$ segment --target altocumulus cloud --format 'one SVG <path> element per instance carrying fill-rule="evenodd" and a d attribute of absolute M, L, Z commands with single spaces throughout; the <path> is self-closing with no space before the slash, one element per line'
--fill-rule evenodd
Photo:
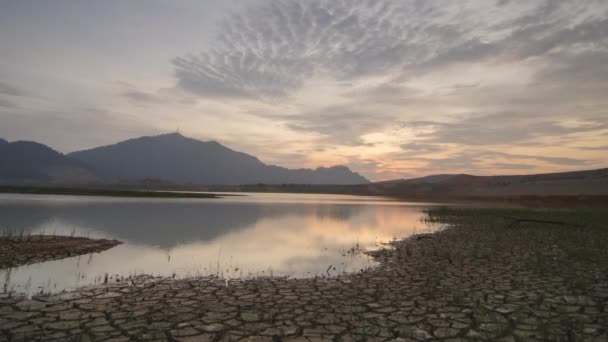
<path fill-rule="evenodd" d="M 462 35 L 474 26 L 473 22 L 461 23 L 459 27 L 454 26 L 453 9 L 437 2 L 346 0 L 278 1 L 264 2 L 227 19 L 220 28 L 215 47 L 197 54 L 179 57 L 173 61 L 180 86 L 195 93 L 206 96 L 281 96 L 296 90 L 303 85 L 306 79 L 316 75 L 331 77 L 339 81 L 393 73 L 401 73 L 406 66 L 414 65 L 432 58 L 448 46 L 457 49 L 463 47 L 455 44 L 454 39 L 462 41 Z M 463 46 L 469 43 L 464 38 Z"/>
<path fill-rule="evenodd" d="M 397 2 L 349 1 L 314 1 L 272 1 L 228 18 L 222 25 L 214 48 L 199 54 L 177 58 L 173 61 L 180 86 L 194 93 L 205 96 L 268 97 L 284 96 L 300 88 L 306 79 L 320 73 L 328 74 L 337 79 L 347 79 L 377 72 L 385 72 L 387 68 L 396 68 L 407 53 L 408 41 L 403 37 L 404 29 L 400 27 Z"/>
<path fill-rule="evenodd" d="M 350 80 L 368 76 L 391 75 L 403 79 L 447 65 L 472 62 L 490 59 L 505 62 L 519 61 L 573 46 L 585 50 L 585 44 L 605 43 L 608 36 L 608 20 L 604 17 L 608 6 L 605 1 L 540 1 L 522 2 L 460 1 L 456 2 L 403 0 L 372 1 L 368 0 L 276 0 L 267 1 L 227 18 L 220 27 L 215 44 L 204 52 L 175 58 L 173 62 L 179 85 L 189 91 L 204 96 L 269 97 L 283 96 L 300 88 L 306 79 L 319 74 L 339 80 Z"/>

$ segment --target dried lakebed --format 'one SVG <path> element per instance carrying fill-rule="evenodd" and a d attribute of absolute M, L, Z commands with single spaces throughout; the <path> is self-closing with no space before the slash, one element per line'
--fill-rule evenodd
<path fill-rule="evenodd" d="M 329 279 L 318 278 L 308 279 L 265 278 L 242 281 L 207 278 L 174 280 L 142 277 L 130 280 L 130 284 L 115 284 L 60 294 L 35 296 L 30 299 L 14 294 L 3 294 L 0 299 L 0 328 L 3 341 L 38 340 L 176 341 L 287 340 L 310 341 L 341 340 L 404 341 L 443 340 L 479 340 L 532 341 L 537 340 L 606 341 L 608 337 L 608 285 L 606 213 L 535 212 L 489 210 L 442 210 L 431 210 L 430 220 L 446 220 L 452 223 L 451 228 L 429 236 L 418 237 L 394 243 L 394 248 L 374 253 L 381 265 L 363 272 Z"/>
<path fill-rule="evenodd" d="M 115 240 L 99 239 L 92 239 L 80 237 L 59 236 L 37 235 L 27 236 L 6 236 L 0 237 L 0 269 L 10 268 L 52 260 L 57 260 L 79 255 L 101 252 L 121 244 L 121 242 Z"/>

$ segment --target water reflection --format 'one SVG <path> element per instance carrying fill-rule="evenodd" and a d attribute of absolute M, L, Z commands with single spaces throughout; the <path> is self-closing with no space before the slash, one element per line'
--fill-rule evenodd
<path fill-rule="evenodd" d="M 215 274 L 229 278 L 269 275 L 309 276 L 329 273 L 333 275 L 361 270 L 374 264 L 365 255 L 348 253 L 354 246 L 363 249 L 378 248 L 379 243 L 432 229 L 420 221 L 425 206 L 403 203 L 377 198 L 325 195 L 285 195 L 262 194 L 220 199 L 191 199 L 187 200 L 88 198 L 45 196 L 4 195 L 0 197 L 0 225 L 15 230 L 22 230 L 34 234 L 73 234 L 83 236 L 115 238 L 126 243 L 99 254 L 83 256 L 21 267 L 10 271 L 10 287 L 22 291 L 26 286 L 28 291 L 53 291 L 97 282 L 107 273 L 122 276 L 137 274 L 150 274 L 182 277 Z M 0 274 L 0 282 L 6 283 L 7 270 Z"/>

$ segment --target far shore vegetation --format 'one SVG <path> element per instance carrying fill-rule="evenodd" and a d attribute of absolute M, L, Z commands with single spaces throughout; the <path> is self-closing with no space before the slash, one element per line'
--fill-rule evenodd
<path fill-rule="evenodd" d="M 220 198 L 221 196 L 211 193 L 162 191 L 146 189 L 142 190 L 136 189 L 119 189 L 68 187 L 42 186 L 0 186 L 0 193 L 26 194 L 37 195 L 63 195 L 86 196 L 128 197 L 131 198 L 214 198 Z"/>

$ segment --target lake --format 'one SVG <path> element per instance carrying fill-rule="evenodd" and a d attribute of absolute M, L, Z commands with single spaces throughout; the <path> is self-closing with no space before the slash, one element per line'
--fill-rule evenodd
<path fill-rule="evenodd" d="M 430 232 L 440 227 L 423 222 L 424 210 L 435 204 L 411 203 L 380 197 L 303 194 L 268 194 L 248 193 L 241 196 L 229 196 L 219 199 L 138 199 L 98 197 L 0 194 L 0 230 L 23 231 L 27 234 L 69 235 L 121 240 L 124 244 L 98 254 L 91 254 L 19 267 L 9 270 L 0 270 L 0 285 L 6 289 L 29 293 L 61 291 L 98 283 L 107 275 L 112 279 L 145 274 L 180 278 L 215 275 L 229 279 L 265 276 L 286 276 L 295 277 L 334 276 L 344 273 L 357 272 L 373 266 L 375 262 L 362 251 L 378 249 L 391 240 L 404 238 L 413 234 Z"/>

